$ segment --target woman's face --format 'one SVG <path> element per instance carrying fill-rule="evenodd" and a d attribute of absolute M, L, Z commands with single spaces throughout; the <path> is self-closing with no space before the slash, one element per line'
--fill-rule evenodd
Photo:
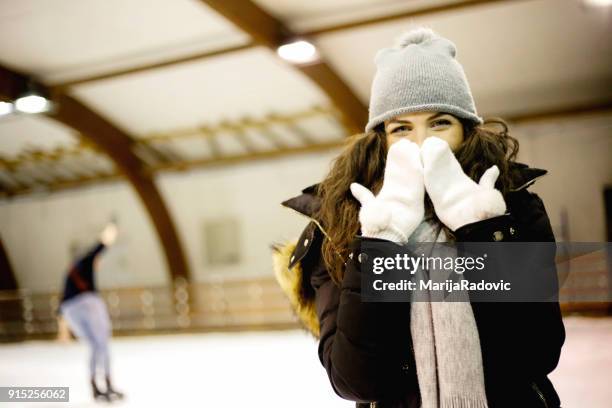
<path fill-rule="evenodd" d="M 407 138 L 420 146 L 426 138 L 433 136 L 439 137 L 447 142 L 452 150 L 456 151 L 464 140 L 464 132 L 462 123 L 455 117 L 451 114 L 439 112 L 411 112 L 392 118 L 384 123 L 388 146 L 398 141 L 402 138 Z"/>

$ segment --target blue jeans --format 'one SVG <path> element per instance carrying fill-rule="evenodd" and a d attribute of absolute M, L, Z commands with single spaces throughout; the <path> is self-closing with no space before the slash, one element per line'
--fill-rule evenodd
<path fill-rule="evenodd" d="M 90 347 L 91 352 L 90 363 L 90 373 L 92 378 L 95 377 L 97 369 L 101 367 L 106 376 L 110 376 L 110 361 L 108 343 L 111 336 L 111 324 L 105 303 L 101 297 L 95 292 L 84 292 L 62 303 L 60 307 L 60 311 L 74 335 L 79 339 L 87 342 Z"/>

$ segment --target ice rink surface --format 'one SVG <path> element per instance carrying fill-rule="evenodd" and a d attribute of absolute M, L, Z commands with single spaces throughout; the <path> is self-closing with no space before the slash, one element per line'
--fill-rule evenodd
<path fill-rule="evenodd" d="M 312 337 L 302 331 L 278 331 L 280 332 L 166 335 L 139 337 L 118 337 L 113 340 L 111 351 L 116 388 L 126 393 L 126 401 L 113 403 L 113 407 L 280 407 L 355 407 L 353 403 L 338 398 L 329 385 L 326 374 L 318 360 L 316 342 Z M 70 403 L 0 403 L 0 407 L 36 408 L 66 406 L 75 407 L 91 407 L 110 404 L 92 402 L 87 377 L 88 350 L 82 344 L 35 341 L 0 346 L 0 386 L 70 386 Z M 564 408 L 607 408 L 612 406 L 612 388 L 609 383 L 612 370 L 612 318 L 598 319 L 570 317 L 565 320 L 568 335 L 559 366 L 551 377 L 561 396 Z"/>

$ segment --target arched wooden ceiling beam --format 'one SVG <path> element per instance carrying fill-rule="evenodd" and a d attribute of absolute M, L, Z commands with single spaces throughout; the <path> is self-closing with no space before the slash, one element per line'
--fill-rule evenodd
<path fill-rule="evenodd" d="M 256 44 L 265 46 L 275 51 L 281 45 L 296 39 L 298 35 L 292 31 L 280 21 L 251 1 L 247 0 L 201 0 L 207 5 L 251 36 Z M 368 112 L 366 107 L 343 80 L 322 58 L 310 64 L 296 65 L 296 67 L 317 84 L 333 103 L 341 114 L 344 125 L 353 133 L 362 132 L 368 118 Z"/>
<path fill-rule="evenodd" d="M 0 66 L 0 101 L 10 101 L 18 97 L 27 87 L 28 79 L 24 76 L 18 75 L 4 67 Z"/>
<path fill-rule="evenodd" d="M 180 277 L 188 279 L 190 275 L 184 252 L 173 221 L 163 199 L 154 182 L 151 173 L 131 148 L 136 145 L 131 137 L 104 118 L 74 98 L 62 92 L 50 92 L 56 108 L 48 116 L 85 135 L 110 157 L 121 172 L 136 191 L 149 215 L 158 235 L 163 248 L 168 268 L 172 278 Z M 16 98 L 24 89 L 20 87 L 27 82 L 27 77 L 6 68 L 0 67 L 0 98 L 11 100 Z"/>
<path fill-rule="evenodd" d="M 156 186 L 151 174 L 132 150 L 134 143 L 132 138 L 77 100 L 66 94 L 59 94 L 54 96 L 54 101 L 58 106 L 56 111 L 51 114 L 53 118 L 90 137 L 115 163 L 120 171 L 126 176 L 141 199 L 155 227 L 164 250 L 167 264 L 173 278 L 181 277 L 189 279 L 189 271 L 181 244 L 173 221 L 163 199 Z"/>

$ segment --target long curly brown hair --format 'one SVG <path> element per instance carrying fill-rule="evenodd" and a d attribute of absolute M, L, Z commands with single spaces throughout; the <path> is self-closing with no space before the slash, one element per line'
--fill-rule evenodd
<path fill-rule="evenodd" d="M 359 231 L 360 227 L 358 216 L 360 205 L 350 191 L 350 183 L 357 182 L 368 188 L 376 195 L 382 186 L 388 146 L 384 126 L 379 126 L 370 132 L 351 136 L 340 154 L 333 162 L 330 172 L 318 186 L 317 191 L 321 204 L 313 216 L 320 222 L 326 234 L 322 247 L 323 260 L 334 282 L 339 285 L 344 275 L 344 263 L 348 256 L 350 242 Z M 504 195 L 515 186 L 510 167 L 518 152 L 519 144 L 517 140 L 508 134 L 508 125 L 500 118 L 489 118 L 481 125 L 474 125 L 463 122 L 465 139 L 455 154 L 465 173 L 477 182 L 484 171 L 493 165 L 497 165 L 500 171 L 496 186 Z M 437 220 L 430 198 L 426 194 L 425 207 L 426 214 Z M 453 237 L 452 231 L 442 224 L 448 236 Z"/>

